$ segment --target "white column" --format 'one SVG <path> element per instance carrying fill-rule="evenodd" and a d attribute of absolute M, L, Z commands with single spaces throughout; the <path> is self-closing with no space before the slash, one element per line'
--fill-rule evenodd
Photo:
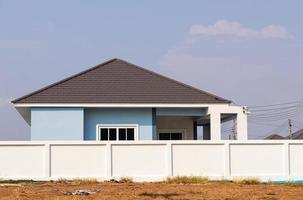
<path fill-rule="evenodd" d="M 45 146 L 45 158 L 44 156 L 45 162 L 45 175 L 46 179 L 50 178 L 51 177 L 50 160 L 51 159 L 50 156 L 50 149 L 51 147 L 49 143 L 46 143 Z"/>
<path fill-rule="evenodd" d="M 229 141 L 225 141 L 224 144 L 225 154 L 224 169 L 224 178 L 226 179 L 230 179 L 230 164 L 231 166 L 230 161 L 230 143 Z"/>
<path fill-rule="evenodd" d="M 286 141 L 284 144 L 284 158 L 285 166 L 284 164 L 285 174 L 285 178 L 288 179 L 290 178 L 290 158 L 289 153 L 290 155 L 289 148 L 289 142 Z"/>
<path fill-rule="evenodd" d="M 241 111 L 237 113 L 237 140 L 246 140 L 248 139 L 247 135 L 248 137 L 247 122 L 247 114 L 242 111 L 244 110 L 241 110 Z"/>
<path fill-rule="evenodd" d="M 217 140 L 221 140 L 221 116 L 220 112 L 211 112 L 210 115 L 210 139 L 214 141 Z"/>
<path fill-rule="evenodd" d="M 172 163 L 173 165 L 172 160 L 172 143 L 170 142 L 168 142 L 166 147 L 167 151 L 167 164 L 166 162 L 167 166 L 167 177 L 169 177 L 173 176 L 173 168 Z"/>
<path fill-rule="evenodd" d="M 107 153 L 106 159 L 107 163 L 107 178 L 108 180 L 112 178 L 112 145 L 111 143 L 107 143 L 106 145 Z"/>

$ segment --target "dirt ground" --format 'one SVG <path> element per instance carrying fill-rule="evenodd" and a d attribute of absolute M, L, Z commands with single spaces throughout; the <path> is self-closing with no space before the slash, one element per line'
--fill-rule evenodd
<path fill-rule="evenodd" d="M 0 200 L 15 199 L 20 199 L 24 200 L 29 199 L 33 200 L 40 199 L 110 199 L 114 200 L 119 199 L 194 199 L 213 200 L 217 199 L 230 200 L 254 200 L 258 199 L 267 200 L 285 199 L 296 200 L 303 199 L 303 184 L 298 185 L 284 184 L 245 184 L 225 182 L 210 182 L 198 184 L 177 184 L 155 183 L 114 183 L 110 182 L 94 183 L 77 183 L 40 182 L 40 183 L 33 182 L 29 183 L 0 184 Z M 70 195 L 64 194 L 67 192 L 74 192 L 79 189 L 92 190 L 99 190 L 97 193 L 84 196 Z"/>

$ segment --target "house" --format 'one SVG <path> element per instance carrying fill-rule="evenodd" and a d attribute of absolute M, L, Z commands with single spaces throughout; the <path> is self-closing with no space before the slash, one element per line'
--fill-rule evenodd
<path fill-rule="evenodd" d="M 231 101 L 174 80 L 153 72 L 120 59 L 113 59 L 77 74 L 12 101 L 17 110 L 31 127 L 31 140 L 159 140 L 196 140 L 198 127 L 203 127 L 203 140 L 221 140 L 221 123 L 230 120 L 236 120 L 237 140 L 247 140 L 247 113 L 244 107 L 231 105 Z"/>
<path fill-rule="evenodd" d="M 303 129 L 299 130 L 292 134 L 291 139 L 290 136 L 286 136 L 284 137 L 277 134 L 274 134 L 269 136 L 263 139 L 277 140 L 275 139 L 289 139 L 298 140 L 302 140 L 303 138 Z"/>
<path fill-rule="evenodd" d="M 303 139 L 303 129 L 301 129 L 292 134 L 292 139 L 301 140 Z"/>
<path fill-rule="evenodd" d="M 275 140 L 286 139 L 282 136 L 277 134 L 274 134 L 270 135 L 264 138 L 266 140 Z"/>

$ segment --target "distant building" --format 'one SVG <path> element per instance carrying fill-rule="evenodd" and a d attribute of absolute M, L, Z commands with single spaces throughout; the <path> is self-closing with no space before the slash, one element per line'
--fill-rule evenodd
<path fill-rule="evenodd" d="M 303 139 L 303 129 L 300 130 L 292 134 L 292 139 L 298 139 L 296 140 Z"/>
<path fill-rule="evenodd" d="M 290 136 L 286 136 L 284 137 L 280 135 L 276 134 L 271 134 L 273 135 L 270 135 L 264 138 L 264 139 L 269 140 L 277 140 L 286 139 L 290 139 L 289 137 Z M 300 130 L 292 134 L 292 138 L 291 139 L 298 140 L 303 140 L 303 129 Z"/>
<path fill-rule="evenodd" d="M 270 135 L 264 138 L 264 139 L 269 140 L 275 140 L 286 139 L 284 137 L 277 134 L 273 134 L 271 135 Z"/>

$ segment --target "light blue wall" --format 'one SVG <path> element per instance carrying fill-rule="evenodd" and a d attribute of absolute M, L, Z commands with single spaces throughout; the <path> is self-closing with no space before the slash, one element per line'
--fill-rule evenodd
<path fill-rule="evenodd" d="M 31 140 L 83 140 L 84 120 L 83 108 L 31 108 Z"/>
<path fill-rule="evenodd" d="M 202 108 L 123 108 L 31 108 L 31 140 L 96 140 L 96 124 L 139 124 L 139 140 L 156 140 L 156 116 L 201 116 L 205 115 L 206 110 Z"/>
<path fill-rule="evenodd" d="M 139 140 L 152 140 L 153 138 L 152 112 L 152 108 L 88 108 L 84 110 L 84 140 L 96 140 L 96 125 L 99 124 L 139 124 Z"/>

